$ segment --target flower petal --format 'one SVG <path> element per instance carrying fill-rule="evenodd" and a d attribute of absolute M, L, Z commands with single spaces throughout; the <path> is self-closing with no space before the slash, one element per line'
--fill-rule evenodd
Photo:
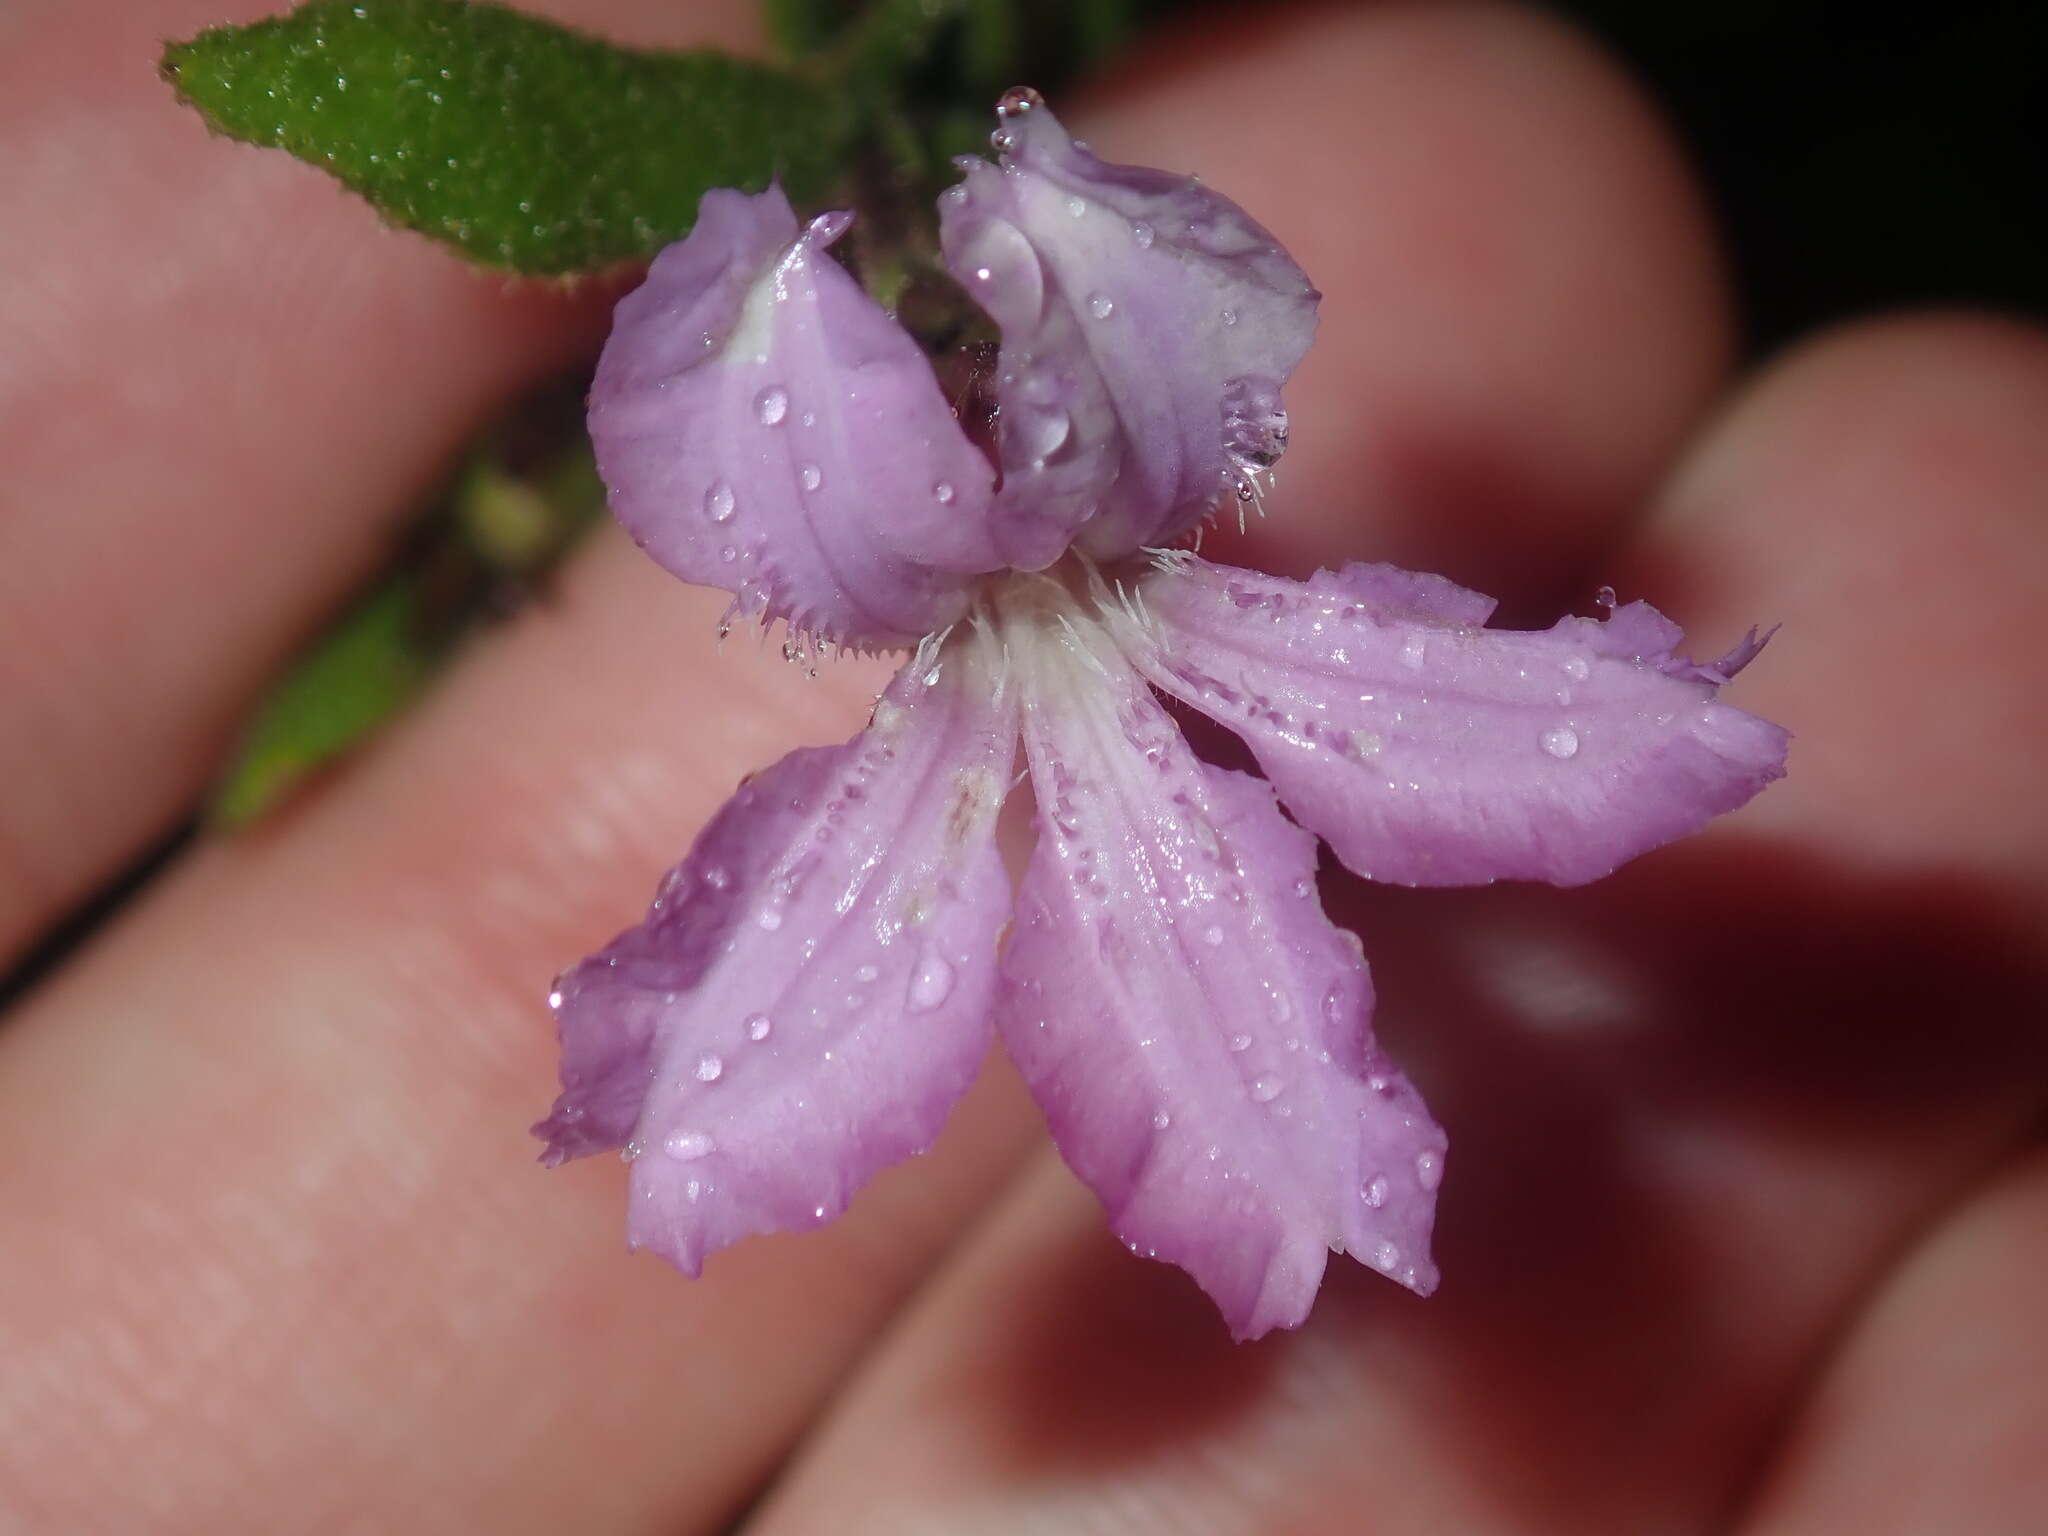
<path fill-rule="evenodd" d="M 1068 617 L 1012 636 L 1024 701 L 1024 734 L 1040 811 L 1040 840 L 1019 895 L 1019 923 L 1005 954 L 996 1022 L 1046 1116 L 1064 1157 L 1105 1203 L 1113 1229 L 1133 1250 L 1181 1265 L 1209 1292 L 1240 1339 L 1300 1323 L 1309 1311 L 1331 1248 L 1346 1250 L 1425 1295 L 1437 1281 L 1427 1248 L 1445 1141 L 1412 1088 L 1371 1040 L 1371 989 L 1356 940 L 1327 922 L 1315 891 L 1315 840 L 1283 817 L 1262 781 L 1196 760 L 1165 711 L 1092 620 Z"/>
<path fill-rule="evenodd" d="M 1011 901 L 992 831 L 1015 756 L 1015 719 L 991 643 L 976 634 L 907 666 L 878 704 L 869 729 L 842 747 L 797 751 L 749 781 L 708 826 L 686 860 L 669 875 L 646 921 L 564 975 L 556 992 L 565 1089 L 538 1133 L 548 1163 L 623 1144 L 634 1161 L 629 1236 L 695 1274 L 706 1255 L 750 1234 L 816 1226 L 836 1215 L 872 1173 L 928 1146 L 986 1052 L 998 935 Z"/>
<path fill-rule="evenodd" d="M 1448 885 L 1514 878 L 1581 884 L 1742 804 L 1783 772 L 1787 732 L 1715 700 L 1716 683 L 1755 654 L 1754 636 L 1721 661 L 1702 667 L 1674 655 L 1682 633 L 1647 603 L 1627 604 L 1605 622 L 1571 617 L 1539 633 L 1480 629 L 1493 604 L 1438 577 L 1360 564 L 1299 583 L 1177 556 L 1139 584 L 1143 618 L 1119 617 L 1120 633 L 1151 681 L 1239 733 L 1290 809 L 1361 876 L 1406 885 Z"/>
<path fill-rule="evenodd" d="M 1005 98 L 1001 166 L 965 159 L 966 179 L 941 197 L 942 238 L 948 267 L 1001 327 L 999 444 L 1004 477 L 996 520 L 1008 563 L 1030 570 L 1047 565 L 1073 540 L 1095 558 L 1110 559 L 1168 541 L 1198 522 L 1227 490 L 1251 486 L 1286 446 L 1286 421 L 1279 390 L 1311 342 L 1318 294 L 1277 241 L 1238 207 L 1193 180 L 1154 170 L 1106 164 L 1073 141 L 1049 111 L 1021 91 Z"/>
<path fill-rule="evenodd" d="M 777 619 L 836 643 L 871 646 L 904 644 L 953 622 L 966 607 L 962 576 L 1000 566 L 987 523 L 994 471 L 958 426 L 920 349 L 826 252 L 851 216 L 827 214 L 801 232 L 780 189 L 754 196 L 719 189 L 706 194 L 692 235 L 657 256 L 645 283 L 621 302 L 592 386 L 590 428 L 615 513 L 654 558 L 687 580 L 736 592 L 742 613 Z"/>

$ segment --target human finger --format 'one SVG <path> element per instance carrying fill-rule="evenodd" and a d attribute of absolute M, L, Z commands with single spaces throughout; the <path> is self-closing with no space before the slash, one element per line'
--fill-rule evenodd
<path fill-rule="evenodd" d="M 429 242 L 383 227 L 368 206 L 289 157 L 218 141 L 156 76 L 162 39 L 276 11 L 270 0 L 132 0 L 88 6 L 33 0 L 9 9 L 0 95 L 0 245 L 9 279 L 0 296 L 0 458 L 8 467 L 0 514 L 0 783 L 0 962 L 168 827 L 198 794 L 258 691 L 320 618 L 384 556 L 399 520 L 476 426 L 517 392 L 598 340 L 608 296 L 477 273 Z M 557 16 L 649 40 L 746 43 L 752 7 L 735 0 L 678 9 L 655 0 L 558 0 Z"/>
<path fill-rule="evenodd" d="M 1585 890 L 1361 891 L 1339 896 L 1374 960 L 1381 1038 L 1417 1081 L 1452 1137 L 1437 1234 L 1444 1289 L 1422 1303 L 1355 1266 L 1336 1264 L 1301 1332 L 1235 1347 L 1182 1276 L 1123 1256 L 1074 1182 L 1051 1166 L 1017 1190 L 931 1286 L 836 1406 L 754 1528 L 768 1536 L 832 1525 L 842 1531 L 1202 1528 L 1207 1531 L 1711 1529 L 1723 1519 L 1843 1317 L 1903 1244 L 2037 1124 L 2048 1077 L 2035 1019 L 2048 998 L 2038 900 L 2048 820 L 2019 764 L 2039 757 L 2036 699 L 2048 661 L 2015 638 L 2048 593 L 2036 531 L 2048 456 L 2035 427 L 2048 400 L 2048 341 L 2023 327 L 1983 320 L 1882 323 L 1815 343 L 1770 372 L 1702 439 L 1637 535 L 1603 567 L 1618 583 L 1674 593 L 1673 607 L 1711 634 L 1769 617 L 1787 626 L 1737 696 L 1799 731 L 1792 776 L 1745 815 Z M 1874 648 L 1872 614 L 1916 645 Z M 1927 730 L 1899 740 L 1901 700 Z M 1839 1494 L 1841 1461 L 1812 1468 Z"/>

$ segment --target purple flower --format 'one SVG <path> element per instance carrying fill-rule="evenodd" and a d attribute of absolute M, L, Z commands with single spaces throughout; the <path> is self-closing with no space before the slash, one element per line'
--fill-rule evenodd
<path fill-rule="evenodd" d="M 1371 985 L 1357 940 L 1324 917 L 1315 885 L 1317 835 L 1357 874 L 1394 883 L 1583 882 L 1738 805 L 1782 772 L 1785 733 L 1714 698 L 1756 642 L 1707 667 L 1677 658 L 1677 629 L 1642 603 L 1531 634 L 1484 629 L 1492 602 L 1440 578 L 1361 564 L 1298 583 L 1205 562 L 1173 545 L 1222 504 L 1258 497 L 1287 437 L 1280 388 L 1310 343 L 1317 294 L 1283 249 L 1236 206 L 1193 181 L 1097 161 L 1027 92 L 1002 106 L 998 165 L 976 162 L 940 202 L 946 263 L 1002 329 L 995 465 L 957 424 L 921 351 L 827 253 L 847 215 L 798 224 L 782 194 L 709 193 L 696 228 L 622 304 L 593 389 L 591 427 L 616 512 L 652 556 L 685 579 L 730 589 L 741 617 L 786 621 L 801 646 L 916 647 L 861 734 L 840 747 L 796 751 L 743 785 L 664 883 L 646 920 L 559 980 L 563 1093 L 539 1131 L 549 1162 L 620 1146 L 633 1162 L 629 1236 L 688 1270 L 742 1236 L 827 1222 L 876 1170 L 929 1146 L 998 1032 L 1073 1168 L 1098 1194 L 1126 1245 L 1189 1270 L 1241 1338 L 1304 1320 L 1333 1248 L 1427 1294 L 1437 1282 L 1428 1244 L 1446 1142 L 1416 1092 L 1371 1038 Z M 1021 737 L 1038 806 L 1038 845 L 1014 896 L 994 839 Z M 1209 765 L 1191 751 L 1158 695 L 1210 715 L 1245 739 L 1266 778 Z"/>

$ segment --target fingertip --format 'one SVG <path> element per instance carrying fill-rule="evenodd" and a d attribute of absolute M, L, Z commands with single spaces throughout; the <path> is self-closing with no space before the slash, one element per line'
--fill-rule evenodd
<path fill-rule="evenodd" d="M 2044 741 L 2037 702 L 2048 684 L 2036 619 L 2048 597 L 2048 547 L 2040 537 L 2048 464 L 2048 330 L 1985 313 L 1931 312 L 1858 321 L 1803 342 L 1767 368 L 1731 405 L 1679 468 L 1639 546 L 1611 574 L 1657 596 L 1710 646 L 1717 635 L 1761 619 L 1783 623 L 1770 652 L 1736 684 L 1735 701 L 1796 731 L 1800 747 L 1791 777 L 1744 814 L 1746 826 L 1828 843 L 1859 860 L 1931 862 L 2024 872 L 2048 838 L 2033 767 Z"/>

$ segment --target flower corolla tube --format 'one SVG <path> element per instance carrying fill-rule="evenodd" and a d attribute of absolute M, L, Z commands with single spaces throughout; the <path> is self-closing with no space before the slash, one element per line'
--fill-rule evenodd
<path fill-rule="evenodd" d="M 615 513 L 650 555 L 683 579 L 730 590 L 738 616 L 786 623 L 797 644 L 913 651 L 852 741 L 793 753 L 746 781 L 662 883 L 645 921 L 563 974 L 555 989 L 563 1091 L 538 1132 L 549 1164 L 611 1148 L 630 1158 L 629 1238 L 689 1271 L 739 1238 L 830 1222 L 873 1173 L 930 1146 L 997 1035 L 1125 1245 L 1189 1271 L 1241 1339 L 1304 1320 L 1334 1249 L 1425 1295 L 1438 1283 L 1429 1243 L 1446 1142 L 1415 1089 L 1373 1040 L 1371 984 L 1359 942 L 1324 916 L 1316 884 L 1317 838 L 1358 876 L 1405 885 L 1586 881 L 1743 803 L 1782 772 L 1786 733 L 1715 698 L 1757 641 L 1710 665 L 1682 659 L 1677 628 L 1640 602 L 1531 633 L 1486 628 L 1492 601 L 1435 576 L 1358 563 L 1300 583 L 1205 561 L 1185 546 L 1215 510 L 1260 497 L 1288 438 L 1281 388 L 1312 340 L 1318 293 L 1278 242 L 1234 204 L 1192 179 L 1099 161 L 1028 91 L 1000 105 L 996 162 L 972 161 L 939 203 L 945 264 L 1000 330 L 992 452 L 962 429 L 921 349 L 827 251 L 851 220 L 834 212 L 800 225 L 781 192 L 710 191 L 694 228 L 621 303 L 592 388 L 590 427 Z M 1035 849 L 1014 891 L 994 832 L 1021 744 L 1037 806 Z M 1264 777 L 1214 765 L 1190 749 L 1163 696 L 1241 736 Z"/>

